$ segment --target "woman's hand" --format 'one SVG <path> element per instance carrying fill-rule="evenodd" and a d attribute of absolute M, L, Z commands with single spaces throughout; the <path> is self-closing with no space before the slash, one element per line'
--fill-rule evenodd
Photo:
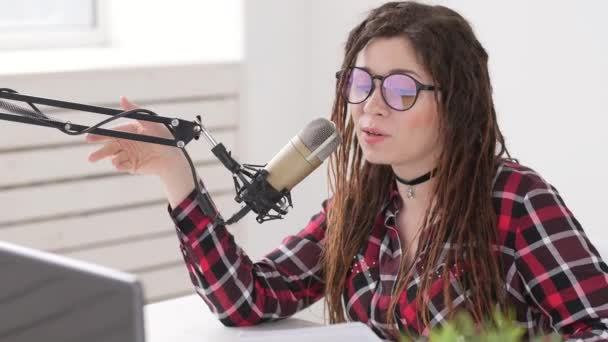
<path fill-rule="evenodd" d="M 96 162 L 103 159 L 112 158 L 112 163 L 116 170 L 126 172 L 141 174 L 152 174 L 160 176 L 177 166 L 183 166 L 186 161 L 181 151 L 177 148 L 162 145 L 128 140 L 92 134 L 86 134 L 86 141 L 89 143 L 103 143 L 103 146 L 90 154 L 88 160 L 91 162 Z M 170 131 L 163 124 L 137 120 L 130 123 L 110 128 L 113 130 L 172 139 L 173 137 Z M 138 106 L 132 103 L 126 97 L 121 97 L 121 108 L 126 111 L 139 108 Z"/>
<path fill-rule="evenodd" d="M 104 143 L 101 147 L 89 155 L 89 162 L 95 162 L 107 158 L 112 158 L 112 163 L 116 170 L 136 174 L 150 174 L 159 176 L 165 188 L 165 192 L 171 206 L 176 207 L 194 188 L 194 182 L 192 172 L 189 164 L 183 153 L 179 148 L 149 143 L 120 139 L 92 134 L 88 134 L 85 139 L 89 143 Z M 162 124 L 138 120 L 130 123 L 114 127 L 111 129 L 120 131 L 172 139 L 172 133 Z M 125 97 L 121 97 L 121 106 L 125 111 L 139 108 Z"/>

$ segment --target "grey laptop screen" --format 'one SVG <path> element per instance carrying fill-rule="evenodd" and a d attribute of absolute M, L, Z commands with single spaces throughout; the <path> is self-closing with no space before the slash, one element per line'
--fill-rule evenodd
<path fill-rule="evenodd" d="M 143 341 L 142 295 L 140 286 L 132 276 L 87 264 L 7 244 L 0 243 L 0 342 L 60 341 L 64 342 L 79 341 L 96 342 Z"/>

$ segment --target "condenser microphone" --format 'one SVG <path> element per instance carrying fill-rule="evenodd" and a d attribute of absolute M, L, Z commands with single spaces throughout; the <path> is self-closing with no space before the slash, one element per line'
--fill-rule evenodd
<path fill-rule="evenodd" d="M 342 141 L 334 123 L 324 118 L 318 118 L 309 123 L 295 136 L 264 166 L 248 164 L 240 165 L 230 157 L 223 144 L 215 142 L 203 126 L 203 133 L 214 147 L 212 151 L 228 169 L 232 171 L 237 193 L 235 201 L 246 204 L 225 223 L 230 224 L 234 223 L 251 211 L 257 214 L 256 220 L 261 223 L 268 220 L 282 218 L 287 212 L 288 208 L 292 207 L 290 191 L 294 187 L 321 165 L 338 147 Z M 256 170 L 255 174 L 248 172 Z"/>
<path fill-rule="evenodd" d="M 341 138 L 336 130 L 335 123 L 323 118 L 319 118 L 312 121 L 286 144 L 272 159 L 264 168 L 268 173 L 266 180 L 276 191 L 289 191 L 322 164 L 327 157 L 336 150 L 341 142 Z"/>

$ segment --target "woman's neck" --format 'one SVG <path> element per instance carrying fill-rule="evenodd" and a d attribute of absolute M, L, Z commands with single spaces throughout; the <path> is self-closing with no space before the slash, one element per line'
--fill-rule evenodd
<path fill-rule="evenodd" d="M 414 211 L 425 210 L 428 206 L 433 193 L 433 189 L 437 179 L 436 176 L 422 183 L 412 186 L 415 196 L 408 196 L 410 186 L 397 181 L 398 191 L 403 202 L 408 208 Z M 410 181 L 427 173 L 434 169 L 434 164 L 430 163 L 420 163 L 417 165 L 392 165 L 393 171 L 398 177 Z"/>
<path fill-rule="evenodd" d="M 428 207 L 433 193 L 433 188 L 437 179 L 433 177 L 429 180 L 423 183 L 414 186 L 415 195 L 412 199 L 408 195 L 408 190 L 409 186 L 401 183 L 397 181 L 397 188 L 400 196 L 402 200 L 403 206 L 407 208 L 408 211 L 417 212 L 425 211 Z"/>

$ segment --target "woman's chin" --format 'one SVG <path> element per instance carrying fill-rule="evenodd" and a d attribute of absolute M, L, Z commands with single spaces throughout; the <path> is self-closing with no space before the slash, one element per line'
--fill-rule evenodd
<path fill-rule="evenodd" d="M 367 162 L 371 164 L 384 165 L 388 165 L 392 164 L 390 158 L 386 158 L 386 157 L 375 154 L 365 154 L 364 152 L 364 157 Z"/>

